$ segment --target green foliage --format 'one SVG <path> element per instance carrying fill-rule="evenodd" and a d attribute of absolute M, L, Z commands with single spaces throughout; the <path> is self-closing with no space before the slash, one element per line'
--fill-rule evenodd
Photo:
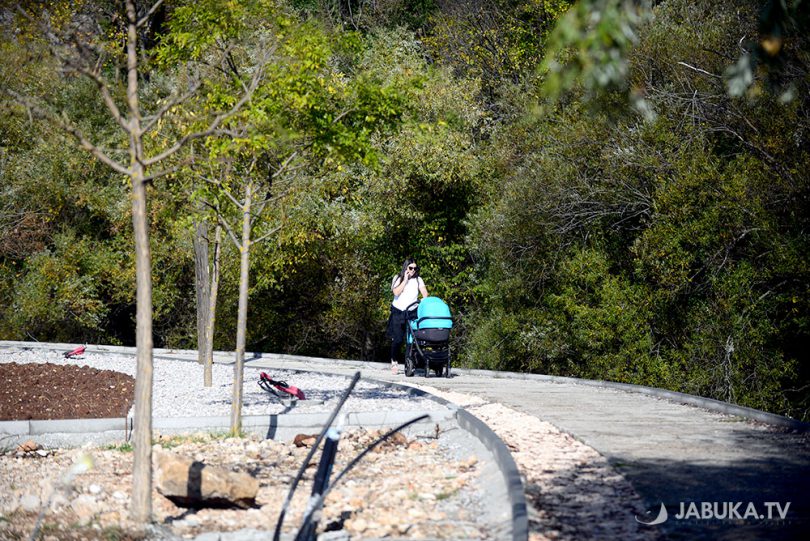
<path fill-rule="evenodd" d="M 390 280 L 407 254 L 414 253 L 423 260 L 423 272 L 432 292 L 452 297 L 463 287 L 466 253 L 463 244 L 465 210 L 476 200 L 476 169 L 469 129 L 480 115 L 471 102 L 472 92 L 453 85 L 445 73 L 428 70 L 411 36 L 400 31 L 380 32 L 368 38 L 369 44 L 358 57 L 354 71 L 359 85 L 393 91 L 395 118 L 382 117 L 382 127 L 369 134 L 367 152 L 381 159 L 345 161 L 335 167 L 325 160 L 312 177 L 295 180 L 293 193 L 281 203 L 284 223 L 273 244 L 259 247 L 253 298 L 265 324 L 255 328 L 255 334 L 263 337 L 262 347 L 316 353 L 328 348 L 333 354 L 373 358 L 383 346 Z M 377 109 L 376 102 L 357 104 L 357 112 Z M 400 130 L 383 129 L 400 117 Z M 381 122 L 370 118 L 362 122 Z"/>
<path fill-rule="evenodd" d="M 429 18 L 428 31 L 424 41 L 432 55 L 453 68 L 465 78 L 479 80 L 483 94 L 490 100 L 500 95 L 505 87 L 518 82 L 530 75 L 544 53 L 546 39 L 558 18 L 567 11 L 572 2 L 565 0 L 499 0 L 495 1 L 454 1 L 443 3 L 440 10 L 435 11 Z"/>
<path fill-rule="evenodd" d="M 810 340 L 810 255 L 808 251 L 808 57 L 800 2 L 785 3 L 772 21 L 744 1 L 639 3 L 620 0 L 456 2 L 369 1 L 239 2 L 168 2 L 142 99 L 159 107 L 189 82 L 189 66 L 204 74 L 200 98 L 172 109 L 148 145 L 158 151 L 234 104 L 262 54 L 268 57 L 251 102 L 183 158 L 189 161 L 150 201 L 157 344 L 194 348 L 192 228 L 196 219 L 209 218 L 200 200 L 225 210 L 246 180 L 253 182 L 266 206 L 252 237 L 275 231 L 266 241 L 251 247 L 249 349 L 374 360 L 388 355 L 384 327 L 391 298 L 390 281 L 406 256 L 416 256 L 429 291 L 448 301 L 457 319 L 453 334 L 454 362 L 495 369 L 539 372 L 658 386 L 806 418 L 810 409 L 810 367 L 804 360 Z M 0 314 L 1 337 L 131 343 L 134 310 L 132 248 L 125 183 L 67 145 L 58 132 L 15 108 L 3 108 L 0 119 L 0 303 L 13 308 Z M 18 41 L 2 40 L 4 74 L 15 73 L 14 85 L 65 109 L 96 140 L 120 143 L 119 129 L 104 113 L 95 86 L 77 78 L 53 78 L 47 61 L 31 61 Z M 233 348 L 239 280 L 236 249 L 225 244 L 215 347 Z M 756 35 L 761 30 L 756 51 L 746 44 L 750 63 L 726 72 L 740 56 L 739 35 Z M 744 84 L 729 96 L 727 85 L 741 76 Z M 219 187 L 199 182 L 202 175 L 217 177 Z M 776 56 L 751 59 L 778 44 Z M 118 31 L 111 18 L 104 32 Z M 222 216 L 238 219 L 235 207 Z"/>
<path fill-rule="evenodd" d="M 641 3 L 630 0 L 580 0 L 559 20 L 550 37 L 542 69 L 545 73 L 544 87 L 547 94 L 555 100 L 565 90 L 573 87 L 575 82 L 580 81 L 588 93 L 604 88 L 624 86 L 628 73 L 628 52 L 638 40 L 638 29 L 650 12 Z"/>
<path fill-rule="evenodd" d="M 117 444 L 108 444 L 102 447 L 103 449 L 115 451 L 123 453 L 129 453 L 133 452 L 134 448 L 132 444 L 128 442 Z"/>
<path fill-rule="evenodd" d="M 283 14 L 283 8 L 276 0 L 239 0 L 227 2 L 215 0 L 177 2 L 167 23 L 168 31 L 162 35 L 156 57 L 159 63 L 166 66 L 174 66 L 183 61 L 192 60 L 202 60 L 215 47 L 219 47 L 236 38 L 242 37 L 247 33 L 268 33 L 270 38 L 275 31 L 277 36 L 283 35 L 284 29 L 292 22 Z"/>
<path fill-rule="evenodd" d="M 53 336 L 60 341 L 68 341 L 96 336 L 103 331 L 112 306 L 131 302 L 131 288 L 134 284 L 134 274 L 125 266 L 126 256 L 112 246 L 98 243 L 92 239 L 75 237 L 72 233 L 55 235 L 53 250 L 46 250 L 29 257 L 21 270 L 20 280 L 16 282 L 10 312 L 7 316 L 7 324 L 20 329 L 28 336 Z"/>

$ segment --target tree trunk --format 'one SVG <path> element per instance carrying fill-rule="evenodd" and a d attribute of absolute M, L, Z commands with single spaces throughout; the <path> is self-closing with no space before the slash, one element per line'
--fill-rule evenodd
<path fill-rule="evenodd" d="M 204 365 L 208 357 L 206 349 L 207 344 L 206 333 L 208 326 L 210 299 L 209 258 L 209 246 L 207 222 L 200 220 L 195 225 L 193 244 L 195 259 L 195 281 L 197 329 L 198 362 Z"/>
<path fill-rule="evenodd" d="M 151 459 L 153 366 L 151 258 L 147 214 L 147 194 L 143 161 L 143 151 L 138 92 L 137 24 L 137 13 L 133 0 L 126 0 L 126 10 L 128 19 L 127 54 L 127 103 L 129 114 L 130 177 L 132 186 L 132 212 L 136 257 L 136 355 L 137 361 L 135 391 L 133 479 L 133 487 L 131 503 L 131 519 L 140 524 L 150 522 L 152 517 L 152 468 Z"/>
<path fill-rule="evenodd" d="M 152 470 L 151 463 L 152 411 L 152 397 L 153 369 L 151 256 L 148 235 L 146 187 L 142 180 L 144 174 L 135 170 L 132 176 L 132 200 L 133 225 L 135 233 L 136 267 L 136 350 L 137 362 L 135 388 L 134 431 L 133 441 L 134 445 L 133 483 L 131 517 L 137 524 L 151 521 L 152 508 L 151 495 Z"/>
<path fill-rule="evenodd" d="M 238 309 L 237 332 L 231 419 L 231 434 L 235 435 L 241 432 L 241 420 L 243 380 L 248 302 L 249 280 L 249 260 L 251 224 L 252 220 L 250 215 L 253 183 L 248 181 L 245 186 L 245 195 L 243 208 L 242 235 L 240 250 L 240 276 Z"/>
<path fill-rule="evenodd" d="M 222 232 L 222 228 L 218 223 L 215 232 L 214 254 L 210 281 L 208 318 L 205 333 L 206 344 L 205 348 L 206 352 L 206 356 L 204 370 L 204 387 L 212 387 L 213 346 L 216 317 L 216 310 L 220 272 L 220 263 Z"/>

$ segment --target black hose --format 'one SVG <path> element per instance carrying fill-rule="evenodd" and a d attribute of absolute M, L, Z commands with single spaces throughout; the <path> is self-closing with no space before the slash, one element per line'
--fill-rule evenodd
<path fill-rule="evenodd" d="M 322 506 L 324 500 L 329 493 L 352 468 L 370 452 L 393 435 L 407 427 L 422 420 L 430 418 L 429 414 L 425 414 L 410 420 L 391 430 L 376 440 L 353 459 L 347 465 L 335 478 L 333 482 L 313 501 L 309 511 L 305 516 L 296 536 L 295 541 L 303 541 L 302 533 L 306 531 L 306 526 L 312 519 L 313 514 Z"/>
<path fill-rule="evenodd" d="M 297 487 L 300 482 L 309 463 L 324 438 L 326 433 L 331 426 L 338 414 L 340 410 L 350 395 L 361 376 L 358 370 L 354 375 L 348 387 L 328 419 L 318 437 L 308 453 L 291 485 L 289 492 L 282 506 L 273 536 L 273 541 L 279 541 L 283 522 L 288 508 L 292 500 L 293 495 Z"/>

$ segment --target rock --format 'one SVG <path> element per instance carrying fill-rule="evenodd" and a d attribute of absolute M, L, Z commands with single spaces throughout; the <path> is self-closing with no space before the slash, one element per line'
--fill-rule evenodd
<path fill-rule="evenodd" d="M 46 457 L 50 454 L 47 450 L 39 449 L 37 451 L 36 449 L 36 454 L 40 456 L 41 457 Z"/>
<path fill-rule="evenodd" d="M 66 497 L 62 492 L 55 492 L 50 499 L 50 510 L 56 512 L 69 503 Z"/>
<path fill-rule="evenodd" d="M 346 522 L 346 527 L 356 532 L 361 533 L 365 531 L 368 527 L 367 522 L 362 518 L 358 518 L 352 519 Z"/>
<path fill-rule="evenodd" d="M 190 527 L 195 527 L 200 525 L 201 524 L 201 520 L 196 517 L 190 516 L 185 519 L 186 524 Z"/>
<path fill-rule="evenodd" d="M 71 506 L 78 519 L 79 524 L 84 525 L 89 524 L 93 518 L 100 510 L 99 503 L 94 496 L 83 494 L 80 495 L 71 502 Z"/>
<path fill-rule="evenodd" d="M 221 541 L 221 534 L 218 532 L 206 532 L 201 534 L 200 534 L 194 538 L 194 541 Z"/>
<path fill-rule="evenodd" d="M 387 441 L 391 444 L 395 446 L 403 446 L 407 445 L 408 441 L 406 436 L 400 432 L 397 432 L 391 436 Z"/>
<path fill-rule="evenodd" d="M 13 513 L 20 507 L 20 503 L 19 498 L 14 495 L 10 497 L 6 497 L 4 502 L 0 506 L 0 513 L 4 515 L 9 515 Z"/>
<path fill-rule="evenodd" d="M 426 516 L 425 512 L 420 509 L 416 508 L 410 508 L 407 513 L 410 518 L 416 520 L 420 520 L 425 518 Z"/>
<path fill-rule="evenodd" d="M 94 483 L 94 484 L 89 485 L 88 490 L 90 494 L 97 495 L 101 493 L 103 489 L 100 485 Z"/>
<path fill-rule="evenodd" d="M 116 500 L 122 501 L 128 499 L 128 496 L 123 492 L 119 490 L 115 490 L 117 491 L 113 492 L 112 497 Z"/>
<path fill-rule="evenodd" d="M 261 450 L 259 446 L 255 443 L 249 443 L 245 448 L 245 452 L 249 458 L 260 459 L 261 457 Z"/>
<path fill-rule="evenodd" d="M 317 434 L 309 434 L 311 435 L 303 434 L 297 434 L 293 440 L 296 447 L 311 447 L 317 440 Z"/>
<path fill-rule="evenodd" d="M 30 494 L 26 494 L 20 498 L 19 502 L 19 506 L 25 511 L 30 512 L 34 512 L 39 511 L 41 505 L 41 501 L 39 497 L 35 495 Z"/>
<path fill-rule="evenodd" d="M 464 468 L 470 469 L 476 467 L 474 466 L 478 463 L 478 459 L 476 456 L 472 455 L 466 460 L 461 462 L 461 466 Z"/>
<path fill-rule="evenodd" d="M 157 452 L 156 482 L 157 490 L 177 505 L 185 507 L 235 507 L 246 508 L 254 506 L 259 487 L 259 481 L 248 474 L 229 471 L 223 468 L 209 465 L 187 458 L 163 452 Z"/>
<path fill-rule="evenodd" d="M 120 513 L 113 511 L 109 511 L 104 513 L 103 513 L 98 517 L 100 523 L 107 526 L 120 524 L 121 518 Z"/>
<path fill-rule="evenodd" d="M 349 541 L 351 538 L 347 531 L 341 530 L 337 530 L 335 531 L 330 531 L 321 533 L 317 536 L 318 541 Z"/>
<path fill-rule="evenodd" d="M 17 446 L 16 451 L 24 453 L 33 452 L 39 449 L 39 445 L 33 440 L 27 440 L 27 441 Z"/>

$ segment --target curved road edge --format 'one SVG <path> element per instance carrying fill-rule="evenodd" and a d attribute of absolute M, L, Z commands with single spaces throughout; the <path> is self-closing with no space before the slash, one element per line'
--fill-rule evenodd
<path fill-rule="evenodd" d="M 399 389 L 413 395 L 430 399 L 453 413 L 449 416 L 440 411 L 428 411 L 432 422 L 453 418 L 460 428 L 476 438 L 491 454 L 503 478 L 511 514 L 511 540 L 516 541 L 527 541 L 529 533 L 528 514 L 523 485 L 518 468 L 506 445 L 485 423 L 456 404 L 423 390 L 397 383 L 363 376 L 364 380 L 386 387 Z M 132 419 L 124 418 L 36 421 L 0 421 L 0 434 L 18 439 L 35 436 L 68 445 L 85 443 L 89 434 L 99 435 L 92 440 L 100 442 L 112 439 L 127 439 L 132 430 Z M 247 429 L 266 428 L 268 437 L 278 437 L 303 429 L 321 427 L 329 415 L 325 414 L 289 414 L 243 417 L 243 427 Z M 153 430 L 174 431 L 228 428 L 230 417 L 206 417 L 199 419 L 154 419 Z M 404 420 L 388 412 L 381 416 L 367 412 L 350 414 L 345 426 L 378 426 L 399 424 Z M 12 342 L 0 340 L 0 349 L 40 349 L 50 351 L 71 351 L 77 344 Z M 194 361 L 195 352 L 172 350 L 154 350 L 154 357 L 185 361 Z M 88 352 L 99 353 L 107 351 L 119 354 L 135 355 L 135 348 L 116 346 L 88 346 Z M 246 361 L 261 359 L 263 354 L 246 354 Z M 343 377 L 347 375 L 326 370 L 312 371 Z M 375 363 L 349 362 L 362 363 L 358 368 L 368 368 Z M 402 412 L 411 419 L 416 412 Z M 312 358 L 294 357 L 299 360 Z M 295 373 L 302 370 L 290 369 Z"/>

